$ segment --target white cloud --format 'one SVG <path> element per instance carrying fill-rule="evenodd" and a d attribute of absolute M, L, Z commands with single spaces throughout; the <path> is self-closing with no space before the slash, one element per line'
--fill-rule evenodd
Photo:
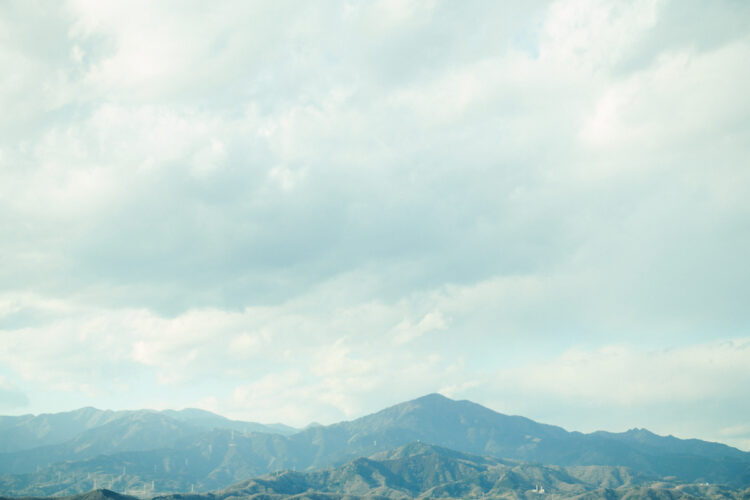
<path fill-rule="evenodd" d="M 555 69 L 574 70 L 582 70 L 588 72 L 606 71 L 623 59 L 647 30 L 652 29 L 656 23 L 659 4 L 663 3 L 656 0 L 645 0 L 623 4 L 618 4 L 600 0 L 561 0 L 552 4 L 547 11 L 540 49 L 540 57 L 547 62 L 557 65 Z"/>
<path fill-rule="evenodd" d="M 568 0 L 549 3 L 347 2 L 331 9 L 291 2 L 182 5 L 146 2 L 119 4 L 75 0 L 60 6 L 20 4 L 0 17 L 8 41 L 0 50 L 0 65 L 13 70 L 0 84 L 0 225 L 4 229 L 0 252 L 0 357 L 9 377 L 37 410 L 59 390 L 70 401 L 94 400 L 116 392 L 133 404 L 199 404 L 256 420 L 321 420 L 347 417 L 441 388 L 454 396 L 499 401 L 492 376 L 504 365 L 503 377 L 543 398 L 595 399 L 608 409 L 654 405 L 666 398 L 678 405 L 696 404 L 692 394 L 714 394 L 727 409 L 733 391 L 714 365 L 744 380 L 745 343 L 715 344 L 715 338 L 745 338 L 748 237 L 747 102 L 747 8 L 646 0 L 622 5 L 595 0 Z M 516 398 L 516 404 L 540 416 L 556 415 Z M 713 427 L 729 428 L 740 423 L 722 420 Z M 605 380 L 622 388 L 607 392 Z M 612 422 L 611 412 L 593 415 Z"/>
<path fill-rule="evenodd" d="M 745 40 L 724 46 L 714 51 L 699 53 L 687 52 L 663 54 L 653 66 L 615 83 L 606 89 L 597 104 L 593 115 L 582 130 L 582 139 L 595 146 L 623 149 L 636 147 L 648 151 L 661 150 L 672 145 L 683 145 L 686 140 L 706 141 L 720 139 L 711 133 L 711 129 L 725 130 L 722 124 L 735 122 L 748 114 L 747 103 L 726 97 L 738 95 L 740 82 L 747 80 L 749 71 L 742 65 L 736 65 L 732 62 L 747 57 L 750 53 L 750 45 Z M 712 124 L 707 131 L 706 124 Z"/>
<path fill-rule="evenodd" d="M 716 399 L 729 400 L 740 396 L 739 392 L 750 383 L 750 338 L 686 346 L 665 350 L 644 350 L 622 345 L 610 345 L 591 350 L 576 348 L 568 350 L 555 359 L 542 360 L 499 373 L 499 383 L 525 392 L 531 397 L 551 396 L 564 399 L 578 399 L 625 406 L 645 406 L 656 403 L 690 402 L 699 404 L 704 401 Z"/>
<path fill-rule="evenodd" d="M 407 320 L 403 321 L 396 326 L 394 330 L 394 343 L 399 345 L 407 343 L 424 334 L 436 330 L 447 329 L 447 323 L 439 309 L 428 313 L 417 323 L 413 324 Z"/>

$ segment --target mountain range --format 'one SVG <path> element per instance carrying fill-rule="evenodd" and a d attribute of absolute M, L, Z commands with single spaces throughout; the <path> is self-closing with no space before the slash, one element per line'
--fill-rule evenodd
<path fill-rule="evenodd" d="M 362 498 L 402 499 L 415 498 L 467 498 L 486 499 L 509 498 L 540 498 L 541 494 L 553 498 L 605 498 L 614 499 L 649 498 L 748 498 L 750 490 L 734 491 L 725 486 L 650 478 L 633 472 L 624 467 L 604 466 L 549 466 L 468 454 L 419 442 L 415 442 L 368 458 L 358 458 L 340 466 L 305 472 L 283 471 L 244 481 L 223 490 L 207 494 L 190 496 L 189 500 L 206 500 L 308 498 L 325 498 L 329 499 Z M 157 496 L 158 500 L 186 500 L 184 495 Z"/>
<path fill-rule="evenodd" d="M 686 492 L 689 485 L 708 484 L 738 492 L 750 486 L 750 454 L 718 443 L 656 435 L 642 428 L 620 433 L 598 432 L 584 434 L 541 423 L 522 417 L 505 415 L 468 401 L 456 401 L 433 393 L 352 421 L 325 426 L 312 426 L 300 431 L 278 424 L 272 426 L 229 420 L 202 410 L 110 412 L 87 408 L 62 414 L 0 418 L 0 494 L 14 496 L 48 496 L 73 495 L 100 488 L 147 496 L 177 492 L 206 493 L 219 497 L 233 487 L 247 496 L 261 494 L 260 483 L 270 489 L 264 494 L 297 495 L 309 490 L 327 495 L 362 494 L 341 474 L 360 468 L 365 479 L 392 466 L 400 470 L 420 470 L 418 464 L 433 459 L 432 473 L 425 467 L 419 478 L 380 484 L 358 479 L 375 488 L 367 494 L 392 498 L 431 495 L 432 488 L 451 483 L 445 478 L 473 482 L 476 494 L 493 496 L 501 476 L 517 486 L 511 491 L 526 492 L 532 478 L 564 473 L 575 480 L 572 491 L 559 486 L 557 494 L 586 495 L 604 488 L 638 488 L 664 484 L 656 490 Z M 295 493 L 284 489 L 279 481 L 301 484 L 305 489 Z M 446 491 L 445 496 L 453 495 L 461 489 Z M 350 485 L 337 490 L 332 484 Z"/>
<path fill-rule="evenodd" d="M 65 443 L 75 439 L 80 442 L 98 440 L 96 435 L 117 434 L 130 423 L 136 424 L 130 437 L 138 436 L 137 427 L 149 419 L 153 422 L 173 422 L 188 432 L 198 432 L 218 428 L 234 430 L 244 433 L 255 432 L 265 432 L 285 434 L 296 433 L 297 429 L 281 424 L 264 425 L 259 423 L 235 421 L 204 410 L 194 409 L 156 411 L 150 410 L 122 411 L 100 410 L 89 406 L 74 411 L 51 414 L 12 416 L 0 416 L 0 453 L 6 453 Z M 144 443 L 133 443 L 136 449 L 143 447 Z"/>

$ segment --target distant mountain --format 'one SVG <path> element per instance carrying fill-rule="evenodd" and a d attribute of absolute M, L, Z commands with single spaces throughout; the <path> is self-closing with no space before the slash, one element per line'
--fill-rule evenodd
<path fill-rule="evenodd" d="M 570 475 L 573 467 L 597 466 L 626 467 L 633 474 L 689 483 L 723 484 L 736 488 L 750 486 L 750 454 L 721 444 L 659 436 L 643 430 L 614 433 L 601 432 L 583 434 L 536 422 L 523 417 L 503 415 L 468 401 L 456 401 L 434 394 L 394 406 L 355 420 L 327 426 L 310 427 L 291 435 L 244 431 L 239 422 L 233 431 L 231 421 L 199 411 L 134 414 L 85 431 L 66 443 L 0 455 L 0 494 L 27 495 L 68 495 L 102 487 L 124 492 L 149 493 L 183 491 L 202 492 L 221 489 L 243 479 L 282 470 L 303 471 L 340 465 L 361 457 L 367 457 L 417 441 L 468 454 L 567 467 Z M 601 485 L 614 479 L 599 478 Z"/>
<path fill-rule="evenodd" d="M 267 433 L 276 433 L 285 435 L 289 435 L 298 432 L 298 429 L 280 423 L 268 424 L 231 420 L 219 415 L 204 410 L 191 408 L 178 411 L 172 410 L 163 410 L 161 414 L 183 422 L 202 427 L 207 430 L 218 429 L 226 429 L 244 433 L 260 432 Z"/>
<path fill-rule="evenodd" d="M 64 443 L 25 450 L 13 453 L 0 454 L 0 470 L 6 473 L 27 473 L 57 462 L 82 460 L 99 455 L 128 451 L 144 450 L 173 447 L 180 439 L 200 434 L 203 429 L 189 423 L 181 422 L 157 413 L 147 412 L 134 412 L 97 427 L 86 430 Z"/>
<path fill-rule="evenodd" d="M 171 447 L 97 455 L 84 460 L 62 461 L 29 473 L 0 475 L 0 494 L 12 494 L 18 496 L 56 496 L 76 494 L 101 487 L 142 496 L 152 492 L 187 491 L 206 491 L 222 488 L 237 481 L 282 468 L 273 466 L 278 455 L 280 464 L 285 461 L 282 457 L 295 453 L 288 446 L 288 440 L 283 435 L 258 433 L 246 435 L 235 431 L 216 429 L 184 440 Z"/>
<path fill-rule="evenodd" d="M 203 410 L 191 408 L 180 410 L 167 410 L 159 412 L 152 410 L 121 411 L 101 410 L 89 407 L 72 411 L 52 414 L 13 416 L 0 416 L 0 453 L 9 453 L 52 445 L 62 444 L 79 437 L 82 433 L 111 423 L 118 420 L 123 420 L 120 425 L 127 426 L 126 422 L 146 418 L 144 415 L 161 415 L 186 424 L 192 429 L 206 431 L 218 428 L 233 430 L 244 433 L 258 432 L 277 433 L 287 435 L 295 433 L 297 429 L 281 424 L 263 424 L 231 420 L 219 415 Z"/>
<path fill-rule="evenodd" d="M 602 465 L 625 466 L 656 476 L 673 476 L 686 481 L 707 481 L 738 485 L 750 483 L 750 454 L 722 444 L 658 436 L 647 431 L 585 434 L 566 431 L 560 427 L 538 423 L 524 417 L 503 415 L 469 401 L 455 401 L 438 394 L 431 394 L 352 421 L 322 427 L 307 429 L 289 437 L 290 447 L 296 451 L 284 467 L 302 469 L 339 463 L 352 458 L 369 455 L 417 440 L 474 454 L 561 465 Z"/>
<path fill-rule="evenodd" d="M 658 453 L 691 454 L 717 459 L 721 459 L 729 456 L 740 459 L 746 458 L 749 453 L 718 443 L 708 442 L 696 439 L 680 439 L 673 436 L 659 436 L 645 429 L 635 428 L 622 433 L 613 433 L 600 431 L 590 434 L 591 438 L 602 438 L 627 443 L 637 443 L 644 450 L 650 450 Z"/>
<path fill-rule="evenodd" d="M 107 423 L 131 412 L 104 411 L 88 407 L 73 411 L 53 414 L 49 414 L 14 416 L 0 416 L 0 453 L 11 452 L 43 446 L 62 443 L 69 440 L 84 431 Z"/>
<path fill-rule="evenodd" d="M 297 430 L 281 424 L 264 425 L 251 422 L 233 421 L 206 411 L 194 409 L 158 412 L 149 410 L 115 412 L 85 408 L 71 412 L 34 416 L 0 417 L 0 442 L 3 448 L 16 451 L 0 453 L 0 475 L 27 474 L 23 484 L 33 480 L 28 475 L 42 471 L 42 476 L 51 472 L 43 470 L 50 465 L 84 461 L 86 466 L 90 466 L 89 458 L 105 455 L 109 456 L 128 451 L 146 451 L 158 449 L 180 449 L 191 446 L 200 440 L 201 434 L 211 433 L 215 429 L 228 429 L 229 434 L 236 433 L 246 435 L 256 432 L 290 434 Z M 57 443 L 31 447 L 30 445 L 40 443 Z M 59 472 L 59 467 L 53 467 L 53 477 Z"/>
<path fill-rule="evenodd" d="M 369 458 L 359 458 L 338 467 L 303 473 L 290 471 L 271 474 L 239 483 L 221 491 L 203 495 L 171 495 L 156 498 L 160 500 L 226 500 L 230 499 L 321 498 L 331 499 L 356 498 L 385 498 L 392 499 L 415 498 L 539 498 L 547 494 L 552 498 L 668 498 L 672 499 L 713 498 L 744 498 L 750 491 L 743 492 L 705 484 L 682 484 L 645 477 L 621 467 L 597 466 L 569 467 L 533 465 L 520 462 L 471 455 L 421 443 L 412 443 L 392 451 L 381 453 Z"/>

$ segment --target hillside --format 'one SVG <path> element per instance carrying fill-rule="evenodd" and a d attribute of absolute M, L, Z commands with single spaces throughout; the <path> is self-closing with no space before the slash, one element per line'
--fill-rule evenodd
<path fill-rule="evenodd" d="M 359 458 L 338 467 L 303 473 L 290 471 L 271 474 L 239 483 L 221 491 L 205 495 L 188 496 L 192 500 L 224 500 L 232 498 L 264 499 L 283 498 L 386 498 L 390 499 L 427 498 L 602 498 L 622 499 L 638 497 L 665 498 L 744 498 L 750 491 L 734 491 L 728 488 L 701 484 L 683 484 L 643 476 L 623 468 L 603 466 L 569 467 L 534 465 L 521 462 L 482 457 L 421 443 L 413 443 L 369 458 Z M 161 500 L 177 500 L 187 498 L 183 494 L 157 497 Z"/>
<path fill-rule="evenodd" d="M 657 478 L 668 477 L 677 482 L 722 484 L 735 489 L 750 486 L 750 454 L 721 444 L 659 436 L 642 429 L 619 433 L 600 432 L 584 434 L 533 421 L 524 417 L 504 415 L 469 401 L 454 401 L 436 393 L 390 407 L 359 419 L 327 426 L 315 426 L 290 435 L 265 432 L 242 432 L 225 428 L 204 429 L 214 423 L 214 417 L 200 413 L 181 421 L 169 412 L 143 414 L 138 412 L 85 431 L 66 443 L 0 455 L 0 493 L 15 495 L 69 495 L 103 487 L 122 492 L 163 493 L 182 491 L 204 492 L 221 489 L 244 479 L 284 470 L 305 471 L 340 465 L 362 457 L 372 457 L 412 442 L 422 442 L 468 454 L 565 467 L 605 466 L 628 469 L 633 474 Z M 599 478 L 598 484 L 610 484 L 611 478 Z"/>

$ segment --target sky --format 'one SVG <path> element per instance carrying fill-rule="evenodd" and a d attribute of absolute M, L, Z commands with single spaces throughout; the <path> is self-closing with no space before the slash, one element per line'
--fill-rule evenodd
<path fill-rule="evenodd" d="M 397 1 L 114 2 L 72 0 L 57 2 L 7 1 L 0 8 L 0 414 L 55 412 L 86 406 L 115 409 L 200 407 L 237 419 L 302 426 L 351 419 L 433 392 L 582 432 L 646 427 L 656 433 L 721 441 L 750 451 L 750 59 L 750 2 L 682 0 L 509 2 Z"/>

